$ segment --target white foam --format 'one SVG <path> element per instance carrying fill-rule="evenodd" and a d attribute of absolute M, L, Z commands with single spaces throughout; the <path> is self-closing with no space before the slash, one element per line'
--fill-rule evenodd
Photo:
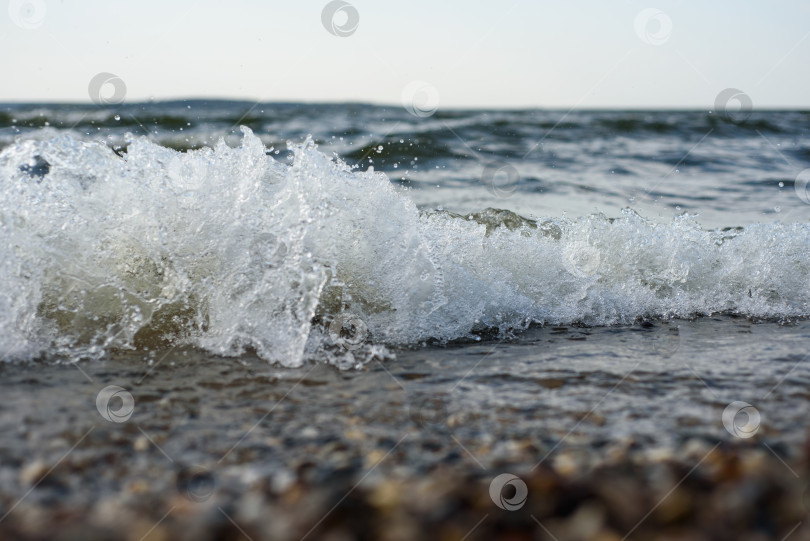
<path fill-rule="evenodd" d="M 267 360 L 294 367 L 310 356 L 344 364 L 386 354 L 384 349 L 359 343 L 334 349 L 327 327 L 336 315 L 350 313 L 364 321 L 373 344 L 417 344 L 429 338 L 445 340 L 474 336 L 476 330 L 521 328 L 531 322 L 613 324 L 645 317 L 671 317 L 728 311 L 757 317 L 784 318 L 810 315 L 810 227 L 806 224 L 758 224 L 726 232 L 702 230 L 695 217 L 679 216 L 667 225 L 649 221 L 628 209 L 613 220 L 601 215 L 567 219 L 526 220 L 507 212 L 488 211 L 468 218 L 445 212 L 422 212 L 381 173 L 356 171 L 320 153 L 311 141 L 291 146 L 295 155 L 292 167 L 273 160 L 257 137 L 247 128 L 240 148 L 224 145 L 182 153 L 136 138 L 121 159 L 103 144 L 81 142 L 68 136 L 17 142 L 0 153 L 0 284 L 0 350 L 8 359 L 50 353 L 75 357 L 100 355 L 111 348 L 163 348 L 184 342 L 221 355 L 238 355 L 250 347 Z M 37 156 L 51 164 L 47 175 L 32 171 Z"/>

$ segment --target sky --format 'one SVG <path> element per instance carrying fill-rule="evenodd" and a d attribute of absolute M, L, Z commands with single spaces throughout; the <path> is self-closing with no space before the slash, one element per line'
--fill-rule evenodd
<path fill-rule="evenodd" d="M 0 101 L 90 102 L 94 77 L 103 72 L 101 92 L 131 102 L 149 99 L 225 98 L 261 101 L 402 103 L 408 92 L 422 88 L 421 98 L 444 107 L 647 108 L 712 108 L 718 94 L 731 87 L 748 95 L 754 108 L 810 108 L 810 1 L 668 1 L 410 0 L 363 0 L 237 1 L 3 0 L 8 9 L 0 12 Z"/>

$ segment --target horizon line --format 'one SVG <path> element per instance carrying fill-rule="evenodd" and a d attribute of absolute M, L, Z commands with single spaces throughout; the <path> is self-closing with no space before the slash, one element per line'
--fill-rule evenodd
<path fill-rule="evenodd" d="M 297 101 L 289 100 L 267 101 L 258 101 L 242 98 L 210 97 L 177 97 L 175 98 L 155 98 L 107 104 L 97 104 L 91 101 L 50 101 L 31 100 L 9 101 L 0 100 L 0 107 L 13 106 L 66 106 L 95 107 L 101 109 L 109 109 L 122 106 L 134 106 L 197 102 L 206 102 L 244 104 L 251 106 L 268 105 L 303 106 L 331 106 L 340 105 L 363 106 L 378 108 L 403 108 L 401 103 L 344 100 L 324 101 Z M 552 106 L 532 105 L 507 106 L 503 105 L 476 105 L 474 106 L 453 106 L 439 107 L 437 111 L 524 111 L 528 110 L 569 111 L 631 111 L 646 112 L 650 111 L 697 112 L 712 112 L 714 108 L 695 105 L 628 106 L 605 105 L 589 106 L 576 106 L 556 105 Z M 810 105 L 785 106 L 780 104 L 752 107 L 751 112 L 764 111 L 786 111 L 797 112 L 810 111 Z"/>

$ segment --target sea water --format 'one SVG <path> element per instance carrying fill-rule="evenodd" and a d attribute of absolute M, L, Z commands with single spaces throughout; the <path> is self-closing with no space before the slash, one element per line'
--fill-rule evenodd
<path fill-rule="evenodd" d="M 420 120 L 393 109 L 357 106 L 250 105 L 227 102 L 176 102 L 104 109 L 63 106 L 6 106 L 0 141 L 0 253 L 0 348 L 9 359 L 102 357 L 111 350 L 158 350 L 186 344 L 219 356 L 238 356 L 250 349 L 269 362 L 294 367 L 313 360 L 353 366 L 390 355 L 390 348 L 506 336 L 538 324 L 599 326 L 724 314 L 784 322 L 810 315 L 810 207 L 800 179 L 810 151 L 804 139 L 810 117 L 800 112 L 758 113 L 743 124 L 727 122 L 710 112 L 547 112 L 455 111 Z"/>

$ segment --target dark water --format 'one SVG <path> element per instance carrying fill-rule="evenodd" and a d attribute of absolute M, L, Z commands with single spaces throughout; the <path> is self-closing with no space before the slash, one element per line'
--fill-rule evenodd
<path fill-rule="evenodd" d="M 415 189 L 411 196 L 421 206 L 468 212 L 488 207 L 506 208 L 524 214 L 555 217 L 564 211 L 575 218 L 597 210 L 612 215 L 628 205 L 645 216 L 666 219 L 682 212 L 699 213 L 702 225 L 717 227 L 743 225 L 759 221 L 805 221 L 810 215 L 802 185 L 803 198 L 793 190 L 797 175 L 810 165 L 810 111 L 755 111 L 747 114 L 706 111 L 595 111 L 529 110 L 521 111 L 441 110 L 426 118 L 416 117 L 401 107 L 385 107 L 362 104 L 330 105 L 278 104 L 217 101 L 178 101 L 105 107 L 73 105 L 0 105 L 0 146 L 5 146 L 18 137 L 41 137 L 65 132 L 88 140 L 102 140 L 114 147 L 125 148 L 127 134 L 144 135 L 164 146 L 182 150 L 213 145 L 221 137 L 234 146 L 241 140 L 240 126 L 248 126 L 283 158 L 287 141 L 300 141 L 309 134 L 326 154 L 336 153 L 349 164 L 386 172 L 392 181 Z"/>

